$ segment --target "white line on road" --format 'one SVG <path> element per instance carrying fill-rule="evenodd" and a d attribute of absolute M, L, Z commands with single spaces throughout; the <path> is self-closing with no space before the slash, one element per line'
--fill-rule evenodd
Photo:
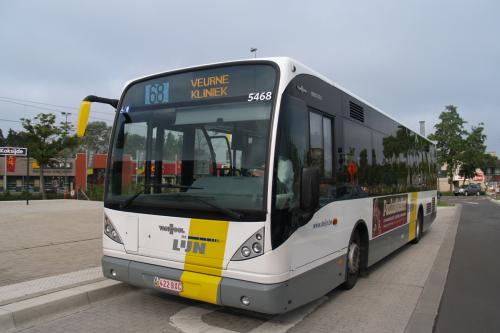
<path fill-rule="evenodd" d="M 293 327 L 305 318 L 309 314 L 313 312 L 317 307 L 327 300 L 327 296 L 325 296 L 317 300 L 295 310 L 285 314 L 277 316 L 259 326 L 251 331 L 249 333 L 284 333 Z"/>
<path fill-rule="evenodd" d="M 465 201 L 464 203 L 476 205 L 480 204 L 476 202 Z"/>
<path fill-rule="evenodd" d="M 181 310 L 172 316 L 170 319 L 172 325 L 179 330 L 186 333 L 200 333 L 204 332 L 213 333 L 219 332 L 224 333 L 238 333 L 235 331 L 229 330 L 209 325 L 202 320 L 202 316 L 206 314 L 217 310 L 217 308 L 211 307 L 191 306 Z M 311 313 L 320 305 L 327 300 L 327 297 L 323 297 L 317 300 L 297 309 L 285 314 L 279 315 L 264 323 L 250 331 L 250 333 L 284 333 L 304 319 L 307 315 Z"/>
<path fill-rule="evenodd" d="M 209 332 L 217 333 L 215 332 L 228 333 L 237 333 L 234 331 L 225 329 L 209 325 L 202 321 L 202 316 L 208 313 L 212 312 L 216 310 L 216 308 L 208 308 L 196 306 L 190 306 L 183 309 L 173 315 L 170 319 L 172 325 L 179 330 L 186 333 L 199 333 L 204 332 L 211 333 Z"/>

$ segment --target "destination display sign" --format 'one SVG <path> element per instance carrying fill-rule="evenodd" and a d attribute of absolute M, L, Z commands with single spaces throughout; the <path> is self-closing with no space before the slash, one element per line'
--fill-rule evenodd
<path fill-rule="evenodd" d="M 0 147 L 0 155 L 7 155 L 26 156 L 27 154 L 27 148 L 21 147 Z"/>
<path fill-rule="evenodd" d="M 238 65 L 213 68 L 163 76 L 153 79 L 136 83 L 128 89 L 123 99 L 121 112 L 132 112 L 140 107 L 148 107 L 152 105 L 169 104 L 184 102 L 195 102 L 215 99 L 242 98 L 240 100 L 249 102 L 270 101 L 274 90 L 276 79 L 276 69 L 270 65 L 259 65 Z"/>

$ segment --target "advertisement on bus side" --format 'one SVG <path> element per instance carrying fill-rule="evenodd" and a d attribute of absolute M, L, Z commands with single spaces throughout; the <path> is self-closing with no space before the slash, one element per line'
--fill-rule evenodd
<path fill-rule="evenodd" d="M 372 234 L 373 238 L 402 225 L 406 223 L 407 219 L 408 205 L 408 198 L 406 194 L 402 195 L 397 195 L 375 198 L 373 202 L 373 213 Z"/>

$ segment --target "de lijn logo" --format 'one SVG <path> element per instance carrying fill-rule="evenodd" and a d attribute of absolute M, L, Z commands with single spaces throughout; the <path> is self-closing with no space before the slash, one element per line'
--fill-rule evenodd
<path fill-rule="evenodd" d="M 173 251 L 179 251 L 183 250 L 187 253 L 190 252 L 194 253 L 205 254 L 206 246 L 207 243 L 217 243 L 222 242 L 218 239 L 194 236 L 188 236 L 187 239 L 173 239 Z M 185 237 L 186 236 L 180 236 Z"/>
<path fill-rule="evenodd" d="M 190 252 L 194 253 L 205 254 L 206 248 L 206 243 L 204 242 L 193 240 L 184 240 L 174 239 L 173 242 L 173 250 L 176 251 L 181 251 L 183 248 L 186 253 Z"/>

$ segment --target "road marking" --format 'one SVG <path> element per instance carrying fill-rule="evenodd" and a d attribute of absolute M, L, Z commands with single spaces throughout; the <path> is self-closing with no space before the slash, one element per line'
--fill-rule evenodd
<path fill-rule="evenodd" d="M 284 333 L 296 325 L 303 320 L 306 316 L 314 311 L 320 305 L 328 299 L 326 296 L 321 298 L 297 309 L 285 314 L 279 315 L 264 323 L 259 326 L 251 331 L 249 333 L 258 333 L 256 332 L 265 333 Z"/>
<path fill-rule="evenodd" d="M 213 307 L 208 307 L 190 306 L 186 308 L 181 310 L 175 314 L 170 318 L 171 324 L 176 328 L 182 332 L 189 333 L 213 332 L 214 333 L 218 332 L 225 333 L 236 333 L 235 331 L 223 329 L 218 327 L 211 326 L 202 321 L 202 316 L 208 313 L 212 312 L 217 309 Z"/>
<path fill-rule="evenodd" d="M 476 202 L 464 201 L 464 203 L 477 205 L 480 204 Z"/>
<path fill-rule="evenodd" d="M 239 333 L 235 331 L 225 329 L 218 327 L 209 325 L 202 320 L 203 315 L 216 311 L 218 308 L 206 305 L 204 306 L 190 306 L 179 311 L 170 318 L 171 324 L 180 331 L 186 333 L 200 333 L 204 332 L 211 333 L 221 332 L 222 333 Z M 326 296 L 319 299 L 299 308 L 288 313 L 276 316 L 250 331 L 249 333 L 284 333 L 296 325 L 301 321 L 309 314 L 313 312 L 316 308 L 328 299 Z"/>

